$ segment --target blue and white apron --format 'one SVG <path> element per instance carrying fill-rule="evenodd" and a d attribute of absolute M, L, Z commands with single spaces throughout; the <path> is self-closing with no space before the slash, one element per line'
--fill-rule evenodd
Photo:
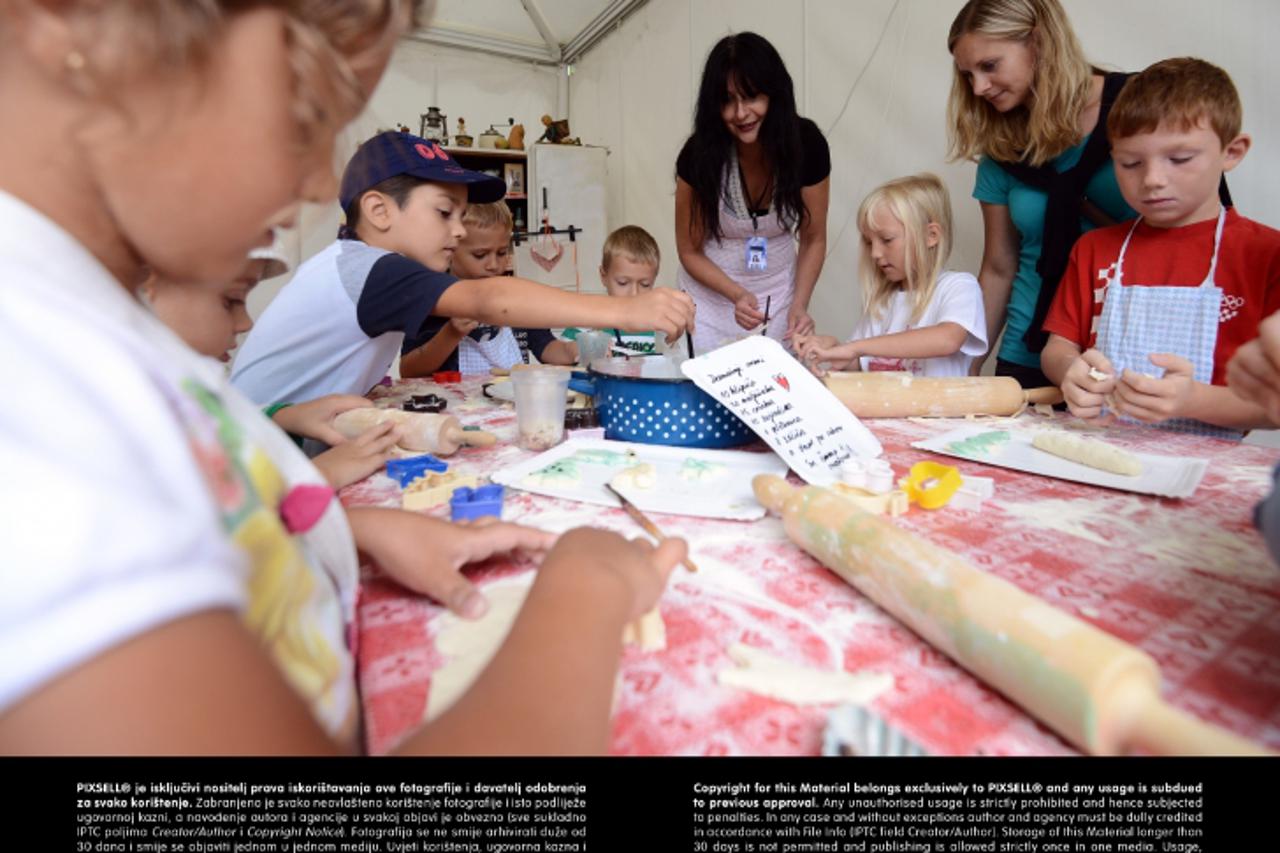
<path fill-rule="evenodd" d="M 1154 369 L 1148 357 L 1154 353 L 1168 352 L 1181 356 L 1193 364 L 1195 381 L 1211 385 L 1223 292 L 1214 282 L 1226 212 L 1224 207 L 1218 217 L 1212 258 L 1206 278 L 1197 287 L 1162 285 L 1123 285 L 1123 264 L 1126 251 L 1140 218 L 1131 227 L 1106 282 L 1103 308 L 1099 322 L 1096 346 L 1110 361 L 1118 378 L 1125 369 L 1147 374 Z M 1165 429 L 1237 441 L 1244 435 L 1241 431 L 1210 425 L 1194 419 L 1176 418 L 1155 425 Z"/>

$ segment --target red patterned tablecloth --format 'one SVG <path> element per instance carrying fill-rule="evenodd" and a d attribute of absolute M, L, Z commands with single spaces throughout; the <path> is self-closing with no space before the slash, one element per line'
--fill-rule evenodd
<path fill-rule="evenodd" d="M 1179 501 L 1106 490 L 949 458 L 965 473 L 995 478 L 997 495 L 976 512 L 913 509 L 896 522 L 960 554 L 977 566 L 1149 652 L 1163 668 L 1164 692 L 1174 705 L 1280 750 L 1280 576 L 1251 522 L 1253 506 L 1268 490 L 1276 450 L 1138 428 L 1113 428 L 1106 438 L 1137 451 L 1208 458 L 1209 470 L 1193 498 Z M 667 626 L 667 648 L 656 653 L 625 650 L 614 714 L 612 753 L 652 755 L 817 755 L 829 708 L 794 706 L 716 684 L 716 673 L 731 665 L 726 649 L 741 642 L 816 668 L 891 673 L 895 686 L 872 704 L 872 710 L 935 754 L 1069 754 L 1073 748 L 936 651 L 790 542 L 776 517 L 747 523 L 655 514 L 663 532 L 688 538 L 699 574 L 676 571 L 660 605 Z M 384 753 L 421 722 L 433 671 L 444 663 L 432 645 L 433 621 L 442 608 L 391 583 L 366 566 L 358 622 L 358 661 L 369 750 Z M 450 459 L 457 471 L 485 474 L 533 455 L 514 447 L 514 410 L 481 396 L 479 379 L 443 386 L 411 380 L 380 392 L 392 404 L 410 393 L 437 392 L 449 400 L 449 414 L 498 433 L 501 441 L 493 448 L 467 448 Z M 623 512 L 509 490 L 503 519 L 558 531 L 588 523 L 635 535 L 638 528 Z M 867 420 L 899 476 L 915 461 L 936 457 L 909 444 L 957 426 L 955 421 Z M 345 505 L 400 505 L 400 490 L 393 480 L 378 474 L 341 492 Z M 531 570 L 532 566 L 495 561 L 470 572 L 479 584 Z"/>

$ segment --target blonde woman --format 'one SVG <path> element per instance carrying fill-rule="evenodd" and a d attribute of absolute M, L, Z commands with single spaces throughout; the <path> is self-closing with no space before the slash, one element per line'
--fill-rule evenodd
<path fill-rule="evenodd" d="M 1040 353 L 1047 339 L 1041 327 L 1075 241 L 1083 231 L 1133 217 L 1116 184 L 1105 127 L 1108 109 L 1123 86 L 1126 74 L 1105 74 L 1089 64 L 1058 0 L 970 0 L 958 13 L 949 33 L 948 48 L 954 59 L 954 76 L 948 111 L 951 157 L 979 161 L 973 196 L 981 203 L 986 241 L 980 272 L 987 328 L 993 342 L 1004 327 L 1004 338 L 997 357 L 996 373 L 1016 377 L 1026 388 L 1050 384 L 1040 369 Z M 975 373 L 986 358 L 974 363 Z"/>
<path fill-rule="evenodd" d="M 819 373 L 828 366 L 851 370 L 892 370 L 924 376 L 965 376 L 974 357 L 985 353 L 987 343 L 981 289 L 971 274 L 945 270 L 952 240 L 951 207 L 946 187 L 936 175 L 923 174 L 897 179 L 875 189 L 862 203 L 856 216 L 864 245 L 860 262 L 860 281 L 865 302 L 863 316 L 848 343 L 838 345 L 830 336 L 797 338 L 797 350 Z"/>

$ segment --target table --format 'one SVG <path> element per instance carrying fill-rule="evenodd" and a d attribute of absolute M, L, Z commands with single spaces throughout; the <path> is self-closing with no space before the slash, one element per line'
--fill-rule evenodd
<path fill-rule="evenodd" d="M 1121 425 L 1106 438 L 1136 451 L 1209 458 L 1209 470 L 1193 498 L 1180 501 L 1111 491 L 949 458 L 964 473 L 995 478 L 997 495 L 977 512 L 914 509 L 895 521 L 1027 591 L 1144 649 L 1162 666 L 1165 694 L 1176 706 L 1280 750 L 1280 576 L 1251 520 L 1253 506 L 1268 490 L 1278 450 Z M 1075 749 L 935 650 L 789 541 L 776 517 L 748 523 L 655 514 L 659 528 L 687 538 L 700 573 L 675 572 L 660 605 L 667 627 L 667 649 L 658 653 L 624 650 L 612 729 L 611 753 L 621 755 L 810 755 L 819 753 L 828 707 L 796 707 L 716 684 L 716 673 L 731 665 L 726 649 L 742 642 L 810 667 L 891 673 L 896 685 L 872 704 L 872 710 L 934 754 L 1071 755 Z M 368 749 L 383 754 L 420 723 L 433 671 L 444 663 L 432 646 L 432 621 L 443 609 L 364 568 L 358 617 L 358 659 Z M 514 447 L 514 409 L 483 398 L 479 378 L 453 384 L 408 380 L 375 393 L 381 404 L 396 404 L 409 394 L 435 392 L 449 400 L 449 414 L 499 434 L 496 447 L 465 449 L 448 460 L 461 472 L 483 474 L 533 455 Z M 503 519 L 558 531 L 589 523 L 635 536 L 639 530 L 623 512 L 509 490 Z M 867 420 L 899 477 L 916 461 L 936 457 L 909 444 L 957 426 L 956 420 Z M 342 491 L 343 504 L 399 506 L 399 486 L 379 473 Z M 469 573 L 481 585 L 532 570 L 529 563 L 494 561 Z"/>

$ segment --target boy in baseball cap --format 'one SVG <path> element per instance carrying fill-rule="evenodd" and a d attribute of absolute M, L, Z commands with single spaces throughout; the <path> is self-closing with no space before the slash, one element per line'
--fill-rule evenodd
<path fill-rule="evenodd" d="M 623 305 L 607 296 L 575 294 L 522 279 L 502 276 L 461 281 L 448 273 L 453 254 L 466 232 L 461 220 L 468 204 L 498 201 L 506 194 L 503 180 L 461 168 L 439 145 L 408 133 L 384 132 L 362 144 L 344 171 L 339 197 L 347 218 L 338 240 L 304 263 L 264 312 L 237 355 L 231 381 L 253 401 L 273 403 L 313 399 L 331 393 L 364 394 L 382 379 L 394 362 L 406 334 L 417 334 L 429 316 L 464 317 L 499 326 L 545 327 L 575 325 L 664 332 L 672 339 L 693 325 L 693 302 L 674 289 L 658 288 Z"/>

